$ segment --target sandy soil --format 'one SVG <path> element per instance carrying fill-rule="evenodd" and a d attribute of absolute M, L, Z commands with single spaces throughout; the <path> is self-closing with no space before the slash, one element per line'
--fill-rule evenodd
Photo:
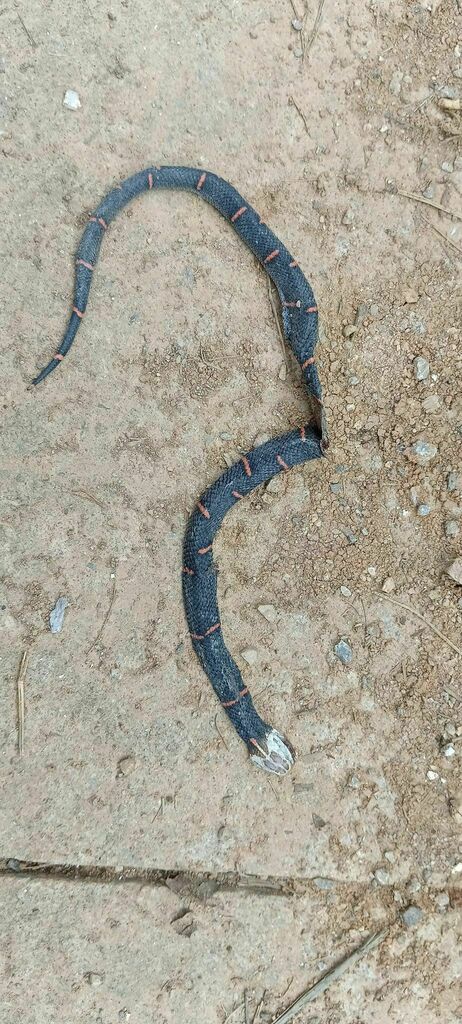
<path fill-rule="evenodd" d="M 387 3 L 325 2 L 313 41 L 316 6 L 291 4 L 230 1 L 173 4 L 32 1 L 1 9 L 0 94 L 3 213 L 2 391 L 1 596 L 2 656 L 0 858 L 54 865 L 55 879 L 1 876 L 13 951 L 2 967 L 8 994 L 6 1022 L 78 1021 L 147 1020 L 224 1022 L 248 989 L 252 1016 L 265 988 L 263 1022 L 378 926 L 391 929 L 380 950 L 298 1017 L 301 1022 L 456 1022 L 462 1018 L 457 954 L 462 856 L 461 588 L 446 572 L 461 552 L 461 431 L 460 261 L 462 252 L 462 21 L 456 0 Z M 295 254 L 313 285 L 323 321 L 319 360 L 331 435 L 329 459 L 280 478 L 230 514 L 216 544 L 224 633 L 264 716 L 291 737 L 299 756 L 291 777 L 272 781 L 253 770 L 189 648 L 181 602 L 181 541 L 187 517 L 202 489 L 256 441 L 304 422 L 308 414 L 298 368 L 289 354 L 282 355 L 264 272 L 215 212 L 186 194 L 146 194 L 117 219 L 105 239 L 84 325 L 65 364 L 36 392 L 26 386 L 56 348 L 71 302 L 74 252 L 88 213 L 114 182 L 151 163 L 195 164 L 229 178 Z M 96 884 L 89 908 L 76 881 L 71 892 L 58 878 L 67 865 L 134 870 L 140 894 L 150 891 L 141 926 L 122 882 L 112 898 L 124 901 L 124 935 L 158 951 L 162 968 L 151 972 L 144 954 L 128 981 L 123 939 L 111 939 L 111 910 Z M 182 936 L 167 886 L 145 880 L 154 871 L 229 882 L 232 894 L 208 902 L 188 893 L 179 909 L 200 908 L 193 933 Z M 21 946 L 36 902 L 51 933 L 50 957 L 58 984 L 40 985 L 34 1006 L 28 998 L 37 967 Z M 82 955 L 92 905 L 108 982 L 89 1000 Z M 18 758 L 15 680 L 23 650 L 27 650 L 25 752 Z M 266 930 L 259 957 L 237 957 L 248 916 Z M 257 878 L 284 895 L 247 895 L 241 918 L 235 907 L 239 886 Z M 61 633 L 51 635 L 48 615 L 60 595 L 69 600 Z M 342 638 L 351 646 L 352 663 L 343 666 L 333 650 Z M 415 926 L 406 928 L 401 914 L 411 904 L 423 912 Z M 78 110 L 62 104 L 67 89 L 78 92 Z M 214 984 L 196 980 L 201 959 Z M 273 605 L 271 622 L 258 610 Z"/>

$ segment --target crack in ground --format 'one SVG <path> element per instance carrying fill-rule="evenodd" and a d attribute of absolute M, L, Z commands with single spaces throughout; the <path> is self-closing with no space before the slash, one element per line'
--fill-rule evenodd
<path fill-rule="evenodd" d="M 347 881 L 319 876 L 300 878 L 285 876 L 274 876 L 264 877 L 247 873 L 231 872 L 184 871 L 172 869 L 125 867 L 106 865 L 77 865 L 69 863 L 52 863 L 31 861 L 14 858 L 0 858 L 0 881 L 5 877 L 49 879 L 62 881 L 104 884 L 132 884 L 158 886 L 165 886 L 180 895 L 192 897 L 204 901 L 218 891 L 240 892 L 260 896 L 272 896 L 295 897 L 311 893 L 321 897 L 334 889 L 345 891 L 352 897 L 371 890 L 371 881 Z M 449 895 L 452 907 L 462 906 L 462 891 L 457 885 L 423 886 L 421 892 L 423 897 L 444 892 Z M 400 883 L 396 882 L 381 887 L 382 895 L 390 894 Z"/>
<path fill-rule="evenodd" d="M 177 890 L 184 888 L 196 890 L 198 895 L 209 895 L 218 890 L 240 890 L 259 895 L 272 895 L 291 896 L 303 893 L 312 885 L 312 879 L 302 880 L 285 877 L 264 877 L 236 872 L 196 872 L 154 868 L 141 868 L 89 865 L 61 864 L 21 860 L 14 858 L 0 859 L 0 877 L 9 876 L 89 882 L 104 884 L 131 883 L 165 886 Z"/>

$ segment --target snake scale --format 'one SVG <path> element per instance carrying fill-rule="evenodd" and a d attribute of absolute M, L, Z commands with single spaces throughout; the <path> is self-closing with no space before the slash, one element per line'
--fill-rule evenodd
<path fill-rule="evenodd" d="M 213 541 L 226 513 L 255 488 L 278 474 L 309 460 L 322 457 L 328 445 L 320 384 L 314 357 L 315 346 L 318 338 L 318 313 L 312 289 L 295 260 L 246 200 L 226 181 L 210 172 L 188 167 L 163 166 L 148 168 L 128 178 L 112 189 L 90 216 L 76 254 L 74 306 L 60 348 L 32 382 L 36 386 L 59 366 L 71 347 L 85 312 L 94 271 L 103 237 L 111 222 L 127 203 L 145 190 L 178 189 L 189 191 L 205 199 L 228 221 L 260 262 L 278 290 L 285 336 L 300 364 L 312 408 L 312 418 L 306 425 L 257 446 L 224 472 L 202 495 L 188 523 L 184 541 L 182 579 L 185 611 L 193 646 L 219 700 L 239 736 L 246 744 L 253 762 L 271 773 L 282 775 L 293 765 L 295 754 L 289 742 L 259 716 L 239 670 L 224 642 L 217 602 L 217 583 L 212 550 Z"/>

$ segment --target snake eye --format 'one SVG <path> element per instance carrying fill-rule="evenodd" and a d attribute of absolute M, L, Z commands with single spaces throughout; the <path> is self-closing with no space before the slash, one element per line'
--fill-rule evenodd
<path fill-rule="evenodd" d="M 294 763 L 295 755 L 293 750 L 288 742 L 274 729 L 270 729 L 264 738 L 258 741 L 254 740 L 250 740 L 249 744 L 250 758 L 256 765 L 273 774 L 282 775 L 289 771 Z"/>

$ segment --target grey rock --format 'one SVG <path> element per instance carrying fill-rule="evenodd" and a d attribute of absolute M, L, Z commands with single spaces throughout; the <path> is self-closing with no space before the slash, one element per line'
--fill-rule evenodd
<path fill-rule="evenodd" d="M 397 96 L 401 91 L 402 81 L 405 73 L 399 71 L 395 71 L 392 76 L 390 81 L 389 88 L 389 92 L 393 95 Z"/>
<path fill-rule="evenodd" d="M 294 18 L 291 23 L 294 30 L 298 32 L 301 32 L 303 28 L 303 23 L 300 19 Z"/>
<path fill-rule="evenodd" d="M 69 600 L 65 597 L 59 597 L 49 616 L 50 628 L 52 633 L 56 633 L 60 632 L 63 626 L 65 609 L 69 606 Z"/>
<path fill-rule="evenodd" d="M 341 493 L 341 484 L 337 482 L 334 482 L 330 484 L 330 489 L 332 493 L 337 494 Z"/>
<path fill-rule="evenodd" d="M 454 169 L 454 164 L 451 162 L 446 161 L 441 164 L 441 168 L 444 172 L 449 173 L 453 173 Z"/>
<path fill-rule="evenodd" d="M 343 530 L 343 532 L 349 544 L 353 545 L 357 543 L 357 538 L 355 534 L 348 528 Z"/>
<path fill-rule="evenodd" d="M 390 885 L 390 874 L 386 869 L 382 868 L 378 868 L 374 873 L 374 877 L 377 882 L 381 885 Z"/>
<path fill-rule="evenodd" d="M 246 649 L 241 652 L 241 657 L 250 665 L 254 665 L 258 660 L 258 652 L 253 649 Z"/>
<path fill-rule="evenodd" d="M 454 491 L 462 489 L 462 477 L 459 473 L 455 471 L 450 471 L 447 477 L 447 487 L 448 491 Z"/>
<path fill-rule="evenodd" d="M 133 756 L 129 755 L 119 760 L 117 767 L 117 777 L 121 777 L 130 775 L 136 768 L 137 765 L 136 760 Z"/>
<path fill-rule="evenodd" d="M 462 585 L 462 557 L 459 557 L 454 561 L 448 569 L 447 573 L 457 584 Z"/>
<path fill-rule="evenodd" d="M 63 100 L 63 105 L 69 109 L 74 111 L 80 108 L 81 104 L 79 94 L 74 90 L 68 89 L 65 93 Z"/>
<path fill-rule="evenodd" d="M 413 927 L 417 925 L 422 918 L 423 912 L 420 908 L 416 906 L 410 905 L 402 913 L 402 920 L 406 927 Z"/>
<path fill-rule="evenodd" d="M 437 455 L 438 451 L 436 446 L 424 440 L 419 440 L 412 445 L 410 451 L 410 459 L 419 465 L 424 466 L 428 464 Z"/>
<path fill-rule="evenodd" d="M 437 412 L 440 407 L 440 400 L 438 394 L 433 394 L 428 396 L 423 400 L 422 405 L 423 409 L 428 413 Z"/>
<path fill-rule="evenodd" d="M 458 523 L 454 520 L 448 520 L 445 524 L 444 528 L 446 537 L 451 539 L 457 537 L 460 529 Z"/>
<path fill-rule="evenodd" d="M 419 381 L 423 381 L 427 379 L 429 375 L 430 370 L 428 361 L 422 356 L 417 356 L 413 362 L 415 380 Z"/>
<path fill-rule="evenodd" d="M 342 219 L 342 224 L 349 226 L 353 224 L 355 218 L 354 215 L 354 211 L 349 207 L 344 213 Z"/>
<path fill-rule="evenodd" d="M 450 902 L 449 896 L 447 892 L 440 892 L 435 898 L 435 903 L 436 907 L 439 912 L 445 912 L 449 906 Z"/>
<path fill-rule="evenodd" d="M 324 828 L 327 823 L 326 822 L 321 816 L 314 812 L 312 814 L 312 820 L 314 825 L 317 829 L 321 829 Z"/>
<path fill-rule="evenodd" d="M 330 879 L 322 877 L 313 877 L 313 883 L 318 889 L 326 891 L 332 889 L 335 883 Z"/>
<path fill-rule="evenodd" d="M 103 981 L 103 976 L 96 972 L 87 972 L 85 975 L 85 979 L 91 987 L 100 987 Z"/>
<path fill-rule="evenodd" d="M 277 610 L 274 606 L 269 604 L 264 606 L 263 604 L 258 606 L 258 610 L 263 617 L 269 622 L 273 623 L 277 620 L 278 616 Z"/>
<path fill-rule="evenodd" d="M 429 515 L 431 511 L 430 506 L 427 504 L 423 504 L 419 505 L 417 510 L 417 514 L 422 517 L 425 517 Z"/>
<path fill-rule="evenodd" d="M 336 657 L 345 665 L 350 665 L 353 657 L 353 653 L 352 649 L 346 641 L 342 640 L 335 645 L 334 650 Z"/>

